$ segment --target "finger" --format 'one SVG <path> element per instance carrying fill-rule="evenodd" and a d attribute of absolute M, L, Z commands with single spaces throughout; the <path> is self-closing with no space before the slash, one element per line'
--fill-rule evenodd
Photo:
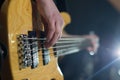
<path fill-rule="evenodd" d="M 61 28 L 59 22 L 56 22 L 55 25 L 55 29 L 56 27 L 53 37 L 52 35 L 52 39 L 49 41 L 49 45 L 48 43 L 46 47 L 49 47 L 54 45 L 57 41 L 61 35 Z"/>
<path fill-rule="evenodd" d="M 51 43 L 51 42 L 53 38 L 55 31 L 55 20 L 54 22 L 52 18 L 50 21 L 49 19 L 48 25 L 46 29 L 47 32 L 45 33 L 47 33 L 46 38 L 46 40 L 45 47 L 48 48 L 53 45 Z"/>
<path fill-rule="evenodd" d="M 56 29 L 57 27 L 56 32 L 58 35 L 58 39 L 57 39 L 58 41 L 61 37 L 62 36 L 62 32 L 63 22 L 56 22 Z"/>
<path fill-rule="evenodd" d="M 57 41 L 59 37 L 59 34 L 57 33 L 55 33 L 52 39 L 49 43 L 49 44 L 46 45 L 47 48 L 49 48 L 49 47 L 54 45 Z"/>
<path fill-rule="evenodd" d="M 95 54 L 97 52 L 99 45 L 97 42 L 92 42 L 92 45 L 88 47 L 87 48 L 87 49 L 90 53 L 92 50 Z"/>
<path fill-rule="evenodd" d="M 62 19 L 61 21 L 56 23 L 57 29 L 57 30 L 59 33 L 58 41 L 62 36 L 62 30 L 64 25 L 64 21 Z"/>
<path fill-rule="evenodd" d="M 61 40 L 61 33 L 59 33 L 56 43 L 60 38 Z"/>
<path fill-rule="evenodd" d="M 55 30 L 55 25 L 53 21 L 50 21 L 46 29 L 46 43 L 47 41 L 48 45 L 51 40 L 54 34 Z"/>
<path fill-rule="evenodd" d="M 60 32 L 58 39 L 59 40 L 62 36 L 62 32 Z"/>

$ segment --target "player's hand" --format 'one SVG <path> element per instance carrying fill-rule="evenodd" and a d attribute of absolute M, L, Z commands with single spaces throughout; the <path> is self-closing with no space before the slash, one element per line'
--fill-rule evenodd
<path fill-rule="evenodd" d="M 61 15 L 60 14 L 60 13 L 57 8 L 53 1 L 54 0 L 36 0 L 39 12 L 42 18 L 43 23 L 45 28 L 46 36 L 46 41 L 45 45 L 48 49 L 51 45 L 52 47 L 61 36 L 62 34 L 62 28 L 64 24 L 64 21 Z"/>

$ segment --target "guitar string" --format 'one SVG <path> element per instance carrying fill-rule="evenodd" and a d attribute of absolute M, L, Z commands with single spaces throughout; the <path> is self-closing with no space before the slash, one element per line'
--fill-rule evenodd
<path fill-rule="evenodd" d="M 47 48 L 41 48 L 37 50 L 40 51 L 48 49 L 48 50 L 53 49 L 61 48 L 72 47 L 79 47 L 79 44 L 74 44 L 70 45 L 64 45 L 58 46 Z M 26 50 L 30 50 L 28 48 L 24 48 Z M 31 51 L 33 51 L 32 49 Z"/>
<path fill-rule="evenodd" d="M 61 49 L 51 52 L 52 53 L 60 52 L 61 51 L 65 51 L 69 49 L 70 50 L 71 49 L 72 50 L 76 48 L 77 49 L 79 48 L 76 46 L 71 46 L 73 47 L 69 47 L 66 49 Z M 28 50 L 31 51 L 37 51 L 35 50 Z"/>
<path fill-rule="evenodd" d="M 73 38 L 64 38 L 67 39 L 65 41 L 63 39 L 61 39 L 62 41 L 60 42 L 60 41 L 56 42 L 56 44 L 57 46 L 48 48 L 48 51 L 49 49 L 56 49 L 56 48 L 65 48 L 65 47 L 71 47 L 74 46 L 75 47 L 75 46 L 79 46 L 78 42 L 80 42 L 81 40 L 80 41 L 77 40 L 77 41 L 73 41 L 77 39 L 81 39 L 81 38 L 76 38 L 76 39 L 73 39 Z M 31 40 L 45 40 L 45 38 L 23 38 L 27 40 L 31 39 Z M 67 45 L 61 45 L 59 46 L 57 44 L 61 44 L 61 43 L 68 43 L 72 45 L 69 45 L 67 44 Z M 46 48 L 40 48 L 40 49 L 38 49 L 38 51 L 45 50 Z M 71 39 L 72 41 L 68 41 L 69 39 Z M 27 44 L 27 45 L 33 45 L 33 44 Z M 77 43 L 75 44 L 75 43 Z M 83 38 L 82 38 L 83 39 Z M 67 40 L 67 41 L 66 41 Z M 32 51 L 32 50 L 31 50 Z"/>
<path fill-rule="evenodd" d="M 70 48 L 72 47 L 65 49 L 63 49 L 51 52 L 48 54 L 53 54 L 57 57 L 65 55 L 76 52 L 80 51 L 81 50 L 77 48 L 79 47 L 74 46 L 76 47 L 74 47 Z"/>
<path fill-rule="evenodd" d="M 51 48 L 57 48 L 58 47 L 59 48 L 59 46 L 57 44 L 61 44 L 61 46 L 60 47 L 66 46 L 66 45 L 62 45 L 63 43 L 68 43 L 68 44 L 76 44 L 79 45 L 78 42 L 82 42 L 82 41 L 78 41 L 78 40 L 77 41 L 66 41 L 66 40 L 65 41 L 58 41 L 58 42 L 57 41 L 55 45 L 57 45 L 57 47 L 56 46 L 55 47 L 51 47 Z M 33 45 L 34 44 L 34 41 L 33 44 L 31 43 L 31 44 L 30 43 L 29 44 L 26 44 L 26 45 L 24 44 L 26 46 L 26 45 Z M 44 44 L 44 42 L 40 43 L 40 45 Z M 46 48 L 42 48 L 42 49 L 46 49 Z M 70 46 L 70 45 L 67 45 L 67 46 Z"/>
<path fill-rule="evenodd" d="M 86 39 L 84 38 L 79 38 L 67 37 L 63 37 L 61 38 L 57 41 L 69 40 L 81 40 L 79 41 L 84 40 Z M 24 40 L 36 40 L 45 41 L 47 39 L 45 38 L 24 38 Z"/>
<path fill-rule="evenodd" d="M 56 53 L 57 56 L 59 56 L 59 55 L 63 55 L 63 54 L 61 54 L 62 52 L 68 51 L 71 52 L 71 51 L 75 51 L 75 50 L 79 51 L 80 50 L 77 45 L 71 45 L 71 48 L 70 45 L 69 46 L 64 46 L 64 47 L 62 47 L 61 45 L 60 47 L 58 47 L 59 48 L 59 50 L 56 50 L 54 51 L 54 50 L 50 54 Z M 29 50 L 30 51 L 36 52 L 37 51 L 38 52 L 40 50 L 41 51 L 41 49 L 35 50 L 33 48 L 32 50 Z M 65 49 L 60 49 L 61 46 L 62 48 L 65 48 Z M 52 47 L 54 49 L 54 47 Z M 55 47 L 55 49 L 57 48 Z M 58 52 L 61 52 L 61 53 Z M 46 48 L 45 48 L 46 49 Z M 69 49 L 69 50 L 68 50 Z M 79 50 L 78 50 L 79 49 Z M 28 51 L 28 50 L 27 51 Z M 69 54 L 69 53 L 68 53 Z"/>
<path fill-rule="evenodd" d="M 67 38 L 66 40 L 61 40 L 63 41 L 59 40 L 54 44 L 58 45 L 57 44 L 70 43 L 68 44 L 72 43 L 70 44 L 75 43 L 79 43 L 85 40 L 85 39 L 82 38 L 81 40 L 75 40 L 73 39 L 72 41 L 70 40 L 71 41 L 67 40 L 68 39 L 70 38 Z M 24 38 L 24 40 L 35 40 L 39 41 L 42 40 L 44 42 L 40 43 L 41 45 L 45 43 L 45 38 L 38 38 L 40 39 L 36 38 Z M 32 43 L 29 45 L 34 45 Z M 34 44 L 34 41 L 33 42 Z"/>
<path fill-rule="evenodd" d="M 61 45 L 66 43 L 67 44 L 79 43 L 83 41 L 58 41 L 60 42 L 56 42 L 55 45 L 60 44 L 61 44 Z M 28 43 L 30 44 L 28 45 L 33 45 L 34 43 L 35 42 L 31 43 L 32 44 Z M 42 45 L 46 42 L 42 42 L 42 43 L 39 44 Z M 25 44 L 24 43 L 24 45 L 25 45 Z"/>

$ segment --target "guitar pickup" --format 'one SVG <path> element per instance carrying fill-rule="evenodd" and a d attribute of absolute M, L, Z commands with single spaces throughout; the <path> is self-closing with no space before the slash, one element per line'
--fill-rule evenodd
<path fill-rule="evenodd" d="M 33 39 L 31 39 L 30 41 L 29 39 L 29 43 L 32 45 L 30 45 L 31 51 L 32 60 L 32 64 L 31 68 L 36 68 L 38 66 L 39 62 L 38 48 L 38 41 Z M 28 33 L 28 37 L 31 38 L 36 38 L 36 32 L 34 31 L 29 31 Z"/>
<path fill-rule="evenodd" d="M 41 40 L 42 52 L 43 61 L 43 65 L 47 65 L 50 61 L 50 56 L 49 51 L 46 47 L 45 49 L 45 45 L 44 47 L 45 40 Z M 39 38 L 45 38 L 45 36 L 44 32 L 40 32 L 41 37 Z"/>
<path fill-rule="evenodd" d="M 43 58 L 43 65 L 47 65 L 50 61 L 50 57 L 49 52 L 47 48 L 45 48 L 43 49 L 42 50 L 43 55 L 42 53 Z"/>

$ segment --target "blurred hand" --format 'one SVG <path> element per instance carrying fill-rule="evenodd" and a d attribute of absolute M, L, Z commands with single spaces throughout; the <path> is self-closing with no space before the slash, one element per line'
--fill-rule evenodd
<path fill-rule="evenodd" d="M 90 40 L 90 42 L 91 46 L 88 46 L 87 49 L 89 52 L 93 52 L 96 53 L 99 47 L 99 37 L 97 35 L 93 34 L 91 35 L 84 35 L 83 37 Z"/>
<path fill-rule="evenodd" d="M 64 25 L 64 21 L 61 15 L 60 14 L 60 13 L 57 8 L 53 1 L 54 0 L 36 0 L 38 9 L 40 14 L 42 18 L 43 23 L 45 28 L 46 38 L 47 38 L 46 41 L 45 46 L 48 48 L 53 45 L 54 45 L 57 40 L 61 37 L 62 33 L 62 28 Z"/>

